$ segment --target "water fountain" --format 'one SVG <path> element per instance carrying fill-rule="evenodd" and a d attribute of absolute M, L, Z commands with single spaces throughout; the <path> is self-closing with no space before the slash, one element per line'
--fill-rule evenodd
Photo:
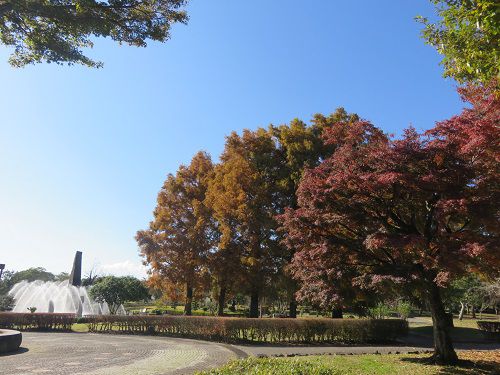
<path fill-rule="evenodd" d="M 15 305 L 12 312 L 24 313 L 28 312 L 28 308 L 35 307 L 37 312 L 52 313 L 72 313 L 78 316 L 109 314 L 109 309 L 107 303 L 98 303 L 91 300 L 86 287 L 81 286 L 81 269 L 82 253 L 77 250 L 75 257 L 72 271 L 69 280 L 58 282 L 45 282 L 40 280 L 29 282 L 23 281 L 13 286 L 9 293 L 15 300 Z M 118 314 L 124 314 L 123 305 L 119 309 Z"/>

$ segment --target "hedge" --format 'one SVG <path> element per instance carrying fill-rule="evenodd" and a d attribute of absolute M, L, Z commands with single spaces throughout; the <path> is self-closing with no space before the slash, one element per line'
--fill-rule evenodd
<path fill-rule="evenodd" d="M 0 315 L 0 328 L 23 330 L 40 330 L 63 331 L 70 331 L 73 323 L 76 321 L 76 314 L 54 313 L 23 313 L 1 312 Z"/>
<path fill-rule="evenodd" d="M 315 319 L 265 318 L 256 319 L 248 318 L 184 316 L 116 315 L 97 315 L 78 318 L 73 314 L 27 313 L 0 313 L 0 327 L 24 330 L 49 330 L 70 331 L 73 323 L 84 322 L 88 325 L 90 333 L 112 333 L 147 334 L 194 338 L 227 342 L 307 343 L 347 343 L 352 344 L 376 342 L 390 342 L 408 333 L 408 321 L 397 319 L 335 319 L 319 318 Z"/>
<path fill-rule="evenodd" d="M 90 332 L 103 333 L 156 334 L 160 335 L 197 338 L 227 342 L 242 342 L 297 343 L 329 343 L 333 342 L 352 343 L 386 342 L 393 341 L 399 337 L 408 334 L 408 324 L 405 320 L 393 319 L 379 320 L 365 319 L 284 319 L 262 318 L 258 319 L 221 317 L 137 316 L 108 316 L 87 316 Z"/>

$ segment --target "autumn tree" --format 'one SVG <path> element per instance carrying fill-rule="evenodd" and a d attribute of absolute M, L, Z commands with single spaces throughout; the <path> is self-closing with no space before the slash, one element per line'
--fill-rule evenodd
<path fill-rule="evenodd" d="M 188 19 L 183 8 L 187 2 L 186 0 L 107 0 L 103 1 L 91 0 L 0 0 L 0 43 L 14 47 L 14 52 L 9 61 L 15 68 L 44 61 L 62 64 L 80 64 L 92 67 L 100 67 L 103 63 L 94 61 L 84 54 L 83 49 L 93 46 L 92 37 L 108 37 L 117 42 L 137 46 L 146 46 L 148 40 L 163 41 L 169 39 L 171 26 L 176 22 L 185 23 Z"/>
<path fill-rule="evenodd" d="M 275 208 L 280 198 L 276 186 L 276 175 L 279 164 L 275 162 L 276 148 L 271 136 L 263 128 L 255 132 L 244 130 L 242 137 L 233 132 L 227 139 L 220 163 L 217 167 L 207 195 L 221 234 L 218 246 L 220 252 L 232 252 L 230 257 L 233 261 L 237 259 L 243 272 L 244 288 L 250 296 L 250 317 L 259 317 L 259 300 L 262 290 L 269 281 L 269 277 L 276 273 L 280 246 L 277 240 L 276 230 L 277 224 L 274 218 Z"/>
<path fill-rule="evenodd" d="M 276 182 L 281 197 L 279 201 L 282 205 L 276 208 L 276 215 L 283 213 L 286 207 L 297 209 L 296 192 L 304 172 L 308 168 L 316 167 L 321 161 L 333 152 L 335 145 L 323 143 L 322 134 L 333 127 L 346 127 L 360 119 L 356 114 L 348 113 L 344 108 L 340 107 L 331 114 L 327 116 L 316 114 L 313 118 L 311 126 L 296 118 L 288 124 L 277 126 L 270 125 L 269 130 L 277 146 L 280 164 Z M 290 277 L 286 267 L 292 260 L 294 253 L 294 248 L 289 248 L 284 254 L 283 264 L 281 268 L 281 273 L 285 280 L 284 284 L 287 289 L 290 299 L 289 316 L 295 319 L 297 306 L 295 295 L 298 288 L 295 281 Z M 338 304 L 332 303 L 327 307 L 333 309 L 333 317 L 342 317 L 342 312 Z M 286 237 L 286 231 L 279 234 Z"/>
<path fill-rule="evenodd" d="M 434 47 L 443 57 L 441 64 L 444 68 L 444 76 L 453 78 L 461 83 L 489 84 L 494 78 L 499 79 L 500 57 L 500 18 L 498 2 L 494 0 L 430 0 L 434 4 L 440 19 L 432 23 L 428 18 L 420 16 L 416 19 L 425 25 L 422 35 L 428 44 Z"/>
<path fill-rule="evenodd" d="M 164 278 L 174 285 L 182 285 L 185 289 L 185 315 L 191 315 L 192 311 L 193 289 L 201 287 L 203 283 L 208 253 L 213 245 L 211 224 L 209 210 L 205 203 L 206 194 L 210 177 L 213 171 L 213 166 L 210 156 L 202 151 L 194 156 L 189 166 L 181 166 L 175 175 L 168 176 L 158 196 L 157 205 L 154 211 L 154 218 L 148 230 L 138 232 L 136 238 L 140 247 L 141 254 L 145 259 L 145 263 L 151 267 L 152 274 L 160 279 Z"/>
<path fill-rule="evenodd" d="M 421 291 L 428 301 L 433 319 L 434 337 L 434 358 L 437 362 L 454 363 L 457 359 L 450 337 L 446 314 L 442 302 L 441 290 L 451 279 L 472 270 L 488 273 L 498 273 L 500 260 L 498 231 L 500 168 L 498 164 L 500 103 L 494 94 L 478 89 L 467 91 L 467 98 L 474 106 L 447 121 L 443 121 L 422 135 L 409 128 L 400 140 L 392 140 L 368 122 L 360 121 L 342 131 L 334 128 L 325 134 L 325 143 L 338 145 L 336 150 L 316 168 L 306 172 L 298 190 L 298 208 L 288 210 L 282 218 L 284 229 L 288 232 L 287 245 L 296 251 L 292 266 L 293 274 L 302 283 L 301 293 L 307 293 L 312 289 L 324 300 L 340 299 L 338 285 L 347 280 L 357 287 L 369 289 L 385 283 L 391 283 Z"/>

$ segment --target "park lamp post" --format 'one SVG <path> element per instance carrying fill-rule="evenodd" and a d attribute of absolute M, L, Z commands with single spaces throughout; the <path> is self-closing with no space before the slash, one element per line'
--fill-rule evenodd
<path fill-rule="evenodd" d="M 0 264 L 0 281 L 3 273 L 4 267 L 5 269 L 5 264 Z"/>

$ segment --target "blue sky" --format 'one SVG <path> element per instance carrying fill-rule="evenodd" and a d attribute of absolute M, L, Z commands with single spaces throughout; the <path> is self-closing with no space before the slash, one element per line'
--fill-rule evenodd
<path fill-rule="evenodd" d="M 433 15 L 432 5 L 426 0 L 391 0 L 354 2 L 314 0 L 263 0 L 245 1 L 223 0 L 192 0 L 188 8 L 190 24 L 175 26 L 170 41 L 164 44 L 152 43 L 145 49 L 118 45 L 101 39 L 88 54 L 105 62 L 104 68 L 97 70 L 76 66 L 36 65 L 21 69 L 11 68 L 7 62 L 10 50 L 0 46 L 0 229 L 0 263 L 6 263 L 9 269 L 19 270 L 33 266 L 42 266 L 53 272 L 69 271 L 75 250 L 84 251 L 84 271 L 95 264 L 106 273 L 143 275 L 134 236 L 136 231 L 146 227 L 151 218 L 158 190 L 167 174 L 175 171 L 180 163 L 188 163 L 196 150 L 206 150 L 216 159 L 223 147 L 224 137 L 232 131 L 287 122 L 297 117 L 308 121 L 314 113 L 330 113 L 339 105 L 370 120 L 387 132 L 399 134 L 410 123 L 419 129 L 431 128 L 434 123 L 459 112 L 463 105 L 456 93 L 454 81 L 442 79 L 438 54 L 419 38 L 420 26 L 412 19 L 417 15 Z"/>

